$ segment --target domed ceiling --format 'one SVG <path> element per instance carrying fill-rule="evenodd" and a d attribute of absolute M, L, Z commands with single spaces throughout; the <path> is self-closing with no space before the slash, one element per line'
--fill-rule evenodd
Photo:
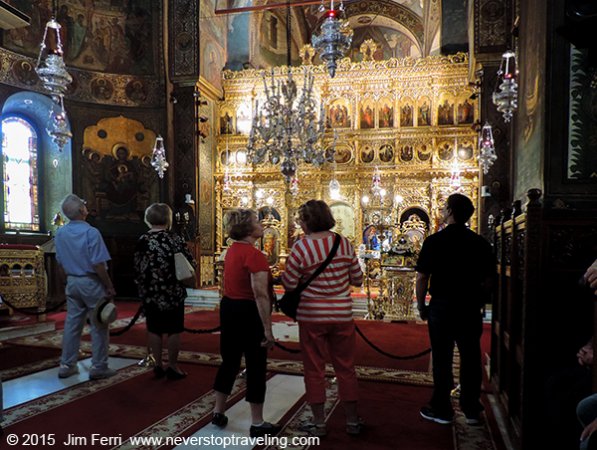
<path fill-rule="evenodd" d="M 361 44 L 369 38 L 379 45 L 373 59 L 386 59 L 392 57 L 419 57 L 437 53 L 439 49 L 439 37 L 441 18 L 441 6 L 439 0 L 344 0 L 344 15 L 354 32 L 352 48 L 348 56 L 355 61 L 361 58 L 359 51 Z M 265 1 L 261 0 L 214 0 L 215 16 L 228 16 L 228 49 L 227 68 L 234 70 L 249 66 L 258 68 L 286 63 L 287 55 L 286 34 L 287 12 L 287 3 L 276 0 Z M 291 44 L 292 59 L 294 63 L 299 61 L 298 54 L 301 47 L 310 42 L 312 33 L 318 33 L 324 17 L 321 7 L 329 8 L 331 1 L 311 0 L 304 1 L 296 0 L 290 2 Z M 209 12 L 204 10 L 201 17 L 206 17 Z M 335 7 L 338 8 L 339 2 L 335 0 Z"/>

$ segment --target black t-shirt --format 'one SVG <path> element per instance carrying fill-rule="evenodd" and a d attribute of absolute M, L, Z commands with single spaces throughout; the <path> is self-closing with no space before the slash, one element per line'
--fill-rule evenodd
<path fill-rule="evenodd" d="M 447 301 L 451 303 L 474 304 L 478 305 L 485 302 L 485 293 L 482 287 L 484 281 L 495 274 L 496 268 L 495 260 L 490 244 L 482 237 L 461 224 L 453 224 L 425 239 L 416 266 L 416 271 L 431 276 L 429 291 L 434 301 Z"/>

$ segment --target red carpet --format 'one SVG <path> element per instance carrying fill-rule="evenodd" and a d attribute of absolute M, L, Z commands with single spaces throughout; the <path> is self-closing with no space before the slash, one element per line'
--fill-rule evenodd
<path fill-rule="evenodd" d="M 452 427 L 435 424 L 422 419 L 418 413 L 420 407 L 428 401 L 431 394 L 431 388 L 409 386 L 396 384 L 385 384 L 363 381 L 359 381 L 360 390 L 359 413 L 366 423 L 362 436 L 356 437 L 345 434 L 345 417 L 341 407 L 336 408 L 328 423 L 328 429 L 329 437 L 316 449 L 327 450 L 344 450 L 350 448 L 355 448 L 371 450 L 384 449 L 450 450 L 454 448 L 453 443 Z"/>
<path fill-rule="evenodd" d="M 59 359 L 61 353 L 60 349 L 27 346 L 13 345 L 5 342 L 0 348 L 0 370 L 4 370 L 22 366 L 28 364 L 42 360 L 53 358 Z"/>
<path fill-rule="evenodd" d="M 404 356 L 421 352 L 429 347 L 427 328 L 425 324 L 390 323 L 373 321 L 357 320 L 357 324 L 367 338 L 380 348 L 389 353 Z M 357 365 L 426 372 L 429 368 L 429 355 L 411 360 L 402 360 L 392 359 L 379 353 L 373 349 L 357 335 L 356 361 Z M 181 350 L 198 352 L 219 353 L 219 334 L 196 334 L 185 332 L 181 339 Z M 185 327 L 190 330 L 211 329 L 219 325 L 219 311 L 200 311 L 185 315 Z M 138 324 L 120 336 L 111 337 L 111 343 L 145 346 L 147 342 L 145 324 Z M 275 347 L 270 353 L 270 358 L 294 360 L 301 360 L 300 354 L 290 353 Z M 281 342 L 288 348 L 299 349 L 298 343 L 288 342 Z M 285 316 L 277 314 L 273 316 L 275 321 L 289 321 Z"/>
<path fill-rule="evenodd" d="M 52 404 L 52 395 L 33 401 L 26 405 L 7 411 L 5 436 L 10 433 L 55 433 L 57 442 L 62 443 L 70 433 L 80 436 L 91 436 L 92 432 L 104 436 L 122 436 L 123 440 L 135 435 L 173 435 L 188 436 L 208 422 L 213 400 L 197 402 L 198 398 L 210 391 L 217 368 L 201 364 L 183 364 L 184 369 L 190 374 L 185 380 L 175 382 L 154 379 L 151 370 L 133 377 L 133 373 L 146 370 L 135 366 L 123 370 L 113 379 L 83 384 L 67 391 L 71 396 L 56 404 Z M 431 387 L 415 386 L 389 382 L 381 383 L 361 380 L 359 410 L 367 425 L 363 434 L 358 437 L 346 435 L 344 428 L 345 420 L 341 405 L 335 409 L 328 421 L 328 435 L 317 448 L 322 450 L 381 449 L 454 450 L 453 428 L 430 423 L 419 417 L 418 409 L 430 399 Z M 391 353 L 400 354 L 416 353 L 429 347 L 426 324 L 397 324 L 368 321 L 357 321 L 363 333 L 378 346 Z M 428 371 L 429 356 L 416 360 L 402 361 L 390 359 L 376 352 L 357 336 L 357 361 L 359 365 Z M 182 337 L 184 351 L 219 353 L 219 336 L 185 333 Z M 186 326 L 191 329 L 212 328 L 218 325 L 218 311 L 200 311 L 187 314 Z M 112 343 L 144 346 L 146 342 L 145 324 L 141 322 L 122 336 L 110 338 Z M 13 353 L 6 358 L 0 352 L 0 361 L 21 357 L 26 351 L 19 352 L 19 347 L 12 345 L 3 349 Z M 118 307 L 123 317 L 132 317 L 138 304 L 130 303 Z M 272 358 L 299 359 L 300 355 L 291 354 L 277 349 L 272 352 Z M 92 446 L 88 441 L 87 445 L 71 445 L 73 449 L 112 448 L 115 444 Z M 42 358 L 54 352 L 58 356 L 59 349 L 32 348 Z M 296 411 L 303 411 L 304 405 L 301 399 L 285 416 L 284 422 Z M 486 325 L 482 345 L 485 352 L 489 346 L 489 331 Z M 276 316 L 275 320 L 287 320 L 282 316 Z M 0 448 L 4 448 L 5 442 L 0 439 Z M 287 345 L 297 348 L 296 342 Z M 122 380 L 114 380 L 122 373 Z M 68 395 L 61 392 L 53 395 Z"/>
<path fill-rule="evenodd" d="M 180 381 L 156 380 L 150 371 L 94 392 L 98 383 L 85 383 L 82 387 L 90 390 L 88 395 L 81 396 L 54 408 L 46 409 L 43 398 L 34 401 L 38 406 L 34 406 L 31 417 L 6 427 L 6 434 L 13 433 L 21 436 L 34 430 L 38 435 L 54 433 L 58 448 L 67 448 L 60 443 L 68 439 L 68 433 L 90 437 L 93 432 L 103 436 L 121 436 L 124 440 L 178 410 L 207 392 L 212 388 L 216 368 L 196 365 L 183 365 L 184 370 L 188 372 L 188 377 Z M 71 449 L 110 448 L 114 446 L 91 445 L 90 441 L 85 445 L 73 445 Z M 0 441 L 0 448 L 5 448 L 4 436 Z M 206 412 L 211 412 L 212 402 Z M 7 410 L 7 422 L 11 419 Z M 199 420 L 200 416 L 193 419 Z"/>

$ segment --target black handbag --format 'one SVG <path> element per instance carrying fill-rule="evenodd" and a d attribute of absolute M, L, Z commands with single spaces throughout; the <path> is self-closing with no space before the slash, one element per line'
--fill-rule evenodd
<path fill-rule="evenodd" d="M 277 301 L 277 306 L 284 314 L 293 319 L 296 320 L 297 311 L 302 291 L 327 267 L 335 255 L 339 246 L 341 239 L 339 234 L 335 233 L 336 237 L 333 245 L 327 258 L 320 265 L 307 281 L 297 286 L 294 290 L 285 292 L 281 299 Z"/>

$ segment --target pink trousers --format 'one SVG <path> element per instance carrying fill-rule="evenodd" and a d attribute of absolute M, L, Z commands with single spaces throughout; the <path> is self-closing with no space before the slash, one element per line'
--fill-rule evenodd
<path fill-rule="evenodd" d="M 339 390 L 339 396 L 342 401 L 358 401 L 358 384 L 354 367 L 355 345 L 355 327 L 354 322 L 338 323 L 316 323 L 299 321 L 299 333 L 304 369 L 304 378 L 306 390 L 306 399 L 308 403 L 324 403 L 326 399 L 325 386 L 325 372 L 326 354 L 330 357 L 337 378 Z"/>

